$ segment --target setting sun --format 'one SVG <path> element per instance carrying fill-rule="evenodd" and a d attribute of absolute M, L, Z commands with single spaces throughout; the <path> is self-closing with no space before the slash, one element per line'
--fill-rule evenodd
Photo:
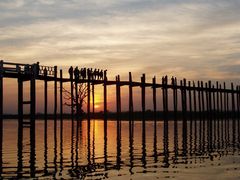
<path fill-rule="evenodd" d="M 101 105 L 94 105 L 94 106 L 97 110 L 100 106 Z"/>

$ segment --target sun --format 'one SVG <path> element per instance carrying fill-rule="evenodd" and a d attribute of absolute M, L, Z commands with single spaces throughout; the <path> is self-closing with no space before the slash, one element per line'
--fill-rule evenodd
<path fill-rule="evenodd" d="M 98 109 L 100 106 L 101 105 L 94 105 L 94 108 Z"/>

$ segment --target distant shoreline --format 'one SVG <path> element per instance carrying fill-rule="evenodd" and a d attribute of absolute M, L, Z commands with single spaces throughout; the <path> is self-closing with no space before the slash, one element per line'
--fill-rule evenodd
<path fill-rule="evenodd" d="M 107 115 L 107 119 L 110 120 L 116 120 L 119 118 L 122 120 L 129 120 L 129 116 L 130 116 L 129 112 L 121 112 L 120 116 L 118 117 L 116 112 L 108 112 Z M 188 120 L 192 118 L 193 119 L 198 119 L 201 117 L 205 117 L 205 118 L 209 117 L 209 112 L 205 111 L 206 112 L 192 112 L 192 114 L 189 112 L 186 113 L 186 117 Z M 90 117 L 92 119 L 104 119 L 104 113 L 102 112 L 98 112 L 93 114 L 91 112 Z M 145 114 L 145 120 L 154 120 L 154 112 L 152 111 L 146 111 Z M 134 120 L 142 120 L 142 112 L 140 111 L 136 111 L 138 112 L 134 112 L 132 116 Z M 18 119 L 18 115 L 16 114 L 4 114 L 2 119 Z M 157 111 L 156 116 L 157 120 L 163 120 L 164 118 L 164 113 L 161 111 Z M 221 118 L 225 117 L 224 112 L 222 113 L 224 114 L 218 114 L 213 111 L 211 116 L 217 118 Z M 167 115 L 168 120 L 169 119 L 173 119 L 175 118 L 175 114 L 173 111 L 169 111 Z M 36 114 L 36 119 L 40 119 L 44 120 L 45 119 L 45 115 L 41 113 L 37 113 L 39 114 Z M 183 115 L 181 111 L 176 112 L 177 119 L 183 119 Z M 64 114 L 62 115 L 63 119 L 71 119 L 71 114 L 67 113 L 69 114 Z M 48 114 L 47 117 L 48 120 L 55 119 L 54 114 Z M 234 113 L 230 111 L 228 112 L 227 113 L 227 118 L 232 117 L 230 116 Z M 31 115 L 23 115 L 23 119 L 29 119 Z M 82 119 L 87 119 L 87 114 L 82 115 Z M 57 118 L 59 121 L 60 117 L 60 114 L 57 114 Z M 75 114 L 74 117 L 75 119 Z"/>

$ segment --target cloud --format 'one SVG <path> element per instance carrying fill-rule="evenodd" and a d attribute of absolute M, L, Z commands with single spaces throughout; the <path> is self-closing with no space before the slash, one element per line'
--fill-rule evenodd
<path fill-rule="evenodd" d="M 128 71 L 132 71 L 138 74 L 145 72 L 151 75 L 158 74 L 175 74 L 182 77 L 199 78 L 222 78 L 236 78 L 235 69 L 221 67 L 229 67 L 239 60 L 240 35 L 239 10 L 240 4 L 235 1 L 177 1 L 144 1 L 126 0 L 118 2 L 114 2 L 109 0 L 99 1 L 95 0 L 85 1 L 78 1 L 74 0 L 70 1 L 44 1 L 21 0 L 23 1 L 7 1 L 4 3 L 0 3 L 1 26 L 0 31 L 0 40 L 1 58 L 24 62 L 39 60 L 43 64 L 65 66 L 70 62 L 74 65 L 85 66 L 91 66 L 109 69 L 109 75 L 114 77 L 116 72 L 128 76 Z"/>

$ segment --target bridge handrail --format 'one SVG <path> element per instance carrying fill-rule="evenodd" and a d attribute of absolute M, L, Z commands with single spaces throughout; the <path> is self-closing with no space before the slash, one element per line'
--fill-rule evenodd
<path fill-rule="evenodd" d="M 45 69 L 46 71 L 46 75 L 50 76 L 54 76 L 55 72 L 55 66 L 44 66 L 40 65 L 39 68 L 39 74 L 41 75 L 45 75 Z"/>
<path fill-rule="evenodd" d="M 54 76 L 55 72 L 55 67 L 53 66 L 45 66 L 39 65 L 39 63 L 38 62 L 33 64 L 14 63 L 10 62 L 6 62 L 2 60 L 0 60 L 0 71 L 1 73 L 6 72 L 18 73 L 25 74 L 45 75 L 45 68 L 46 70 L 46 75 L 50 76 Z"/>

